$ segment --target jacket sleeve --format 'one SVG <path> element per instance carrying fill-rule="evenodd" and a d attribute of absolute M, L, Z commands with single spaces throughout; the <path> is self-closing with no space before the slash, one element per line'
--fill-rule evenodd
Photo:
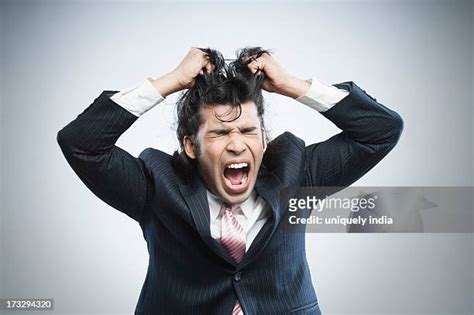
<path fill-rule="evenodd" d="M 117 140 L 138 118 L 111 100 L 110 96 L 118 91 L 103 91 L 99 97 L 74 120 L 59 131 L 57 135 L 57 141 L 67 161 L 77 175 L 92 192 L 106 203 L 139 222 L 143 216 L 147 203 L 153 192 L 152 180 L 143 163 L 140 159 L 133 156 L 115 145 Z"/>
<path fill-rule="evenodd" d="M 350 93 L 338 103 L 328 110 L 321 113 L 343 131 L 323 142 L 310 145 L 305 148 L 306 154 L 306 167 L 305 184 L 314 188 L 321 197 L 332 194 L 350 185 L 360 178 L 371 169 L 384 157 L 391 151 L 398 141 L 403 129 L 403 121 L 399 114 L 381 104 L 362 90 L 354 82 L 343 82 L 334 86 L 345 89 Z"/>

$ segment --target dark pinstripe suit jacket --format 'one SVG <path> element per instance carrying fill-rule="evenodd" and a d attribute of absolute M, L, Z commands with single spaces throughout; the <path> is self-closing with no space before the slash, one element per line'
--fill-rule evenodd
<path fill-rule="evenodd" d="M 115 145 L 117 139 L 138 118 L 110 100 L 109 96 L 118 91 L 105 91 L 81 114 L 58 133 L 57 140 L 69 164 L 89 189 L 105 202 L 139 222 L 149 250 L 149 268 L 134 314 L 230 314 L 237 297 L 246 314 L 321 314 L 306 258 L 304 233 L 290 233 L 281 226 L 289 212 L 280 203 L 280 192 L 284 190 L 291 195 L 300 186 L 348 186 L 376 165 L 396 144 L 403 128 L 403 121 L 397 113 L 382 105 L 351 81 L 334 85 L 351 93 L 323 114 L 343 131 L 323 142 L 306 146 L 302 140 L 287 132 L 270 142 L 263 161 L 255 190 L 272 208 L 272 214 L 255 239 L 241 263 L 237 265 L 210 233 L 210 216 L 205 186 L 199 178 L 189 181 L 182 180 L 171 165 L 171 156 L 156 149 L 145 149 L 137 159 Z"/>

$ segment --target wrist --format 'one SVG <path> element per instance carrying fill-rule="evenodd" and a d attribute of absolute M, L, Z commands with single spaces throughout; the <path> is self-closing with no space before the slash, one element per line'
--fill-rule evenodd
<path fill-rule="evenodd" d="M 157 89 L 161 96 L 166 97 L 169 95 L 174 93 L 183 89 L 175 73 L 174 72 L 170 72 L 162 76 L 157 79 L 150 79 L 150 81 L 155 88 Z"/>
<path fill-rule="evenodd" d="M 309 89 L 312 83 L 308 80 L 303 80 L 293 76 L 288 79 L 284 85 L 280 94 L 290 97 L 295 99 L 306 94 L 306 93 Z"/>

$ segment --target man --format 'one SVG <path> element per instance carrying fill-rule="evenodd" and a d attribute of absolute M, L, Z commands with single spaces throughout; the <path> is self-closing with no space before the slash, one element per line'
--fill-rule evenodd
<path fill-rule="evenodd" d="M 139 222 L 147 243 L 150 257 L 148 271 L 134 314 L 321 314 L 306 259 L 304 233 L 291 233 L 282 228 L 289 212 L 280 202 L 281 191 L 295 193 L 299 186 L 330 187 L 347 187 L 378 163 L 397 143 L 404 123 L 398 114 L 378 103 L 351 81 L 330 86 L 316 80 L 307 81 L 294 77 L 283 68 L 271 53 L 258 48 L 241 49 L 236 60 L 227 66 L 219 53 L 209 49 L 192 48 L 175 69 L 155 80 L 149 78 L 133 88 L 125 91 L 105 91 L 82 113 L 58 133 L 57 139 L 68 162 L 84 183 L 101 199 Z M 302 140 L 287 132 L 268 143 L 264 130 L 262 89 L 290 97 L 317 110 L 343 131 L 326 141 L 306 146 Z M 171 156 L 156 149 L 145 149 L 137 159 L 115 145 L 118 138 L 135 120 L 170 94 L 187 89 L 178 100 L 178 136 L 182 151 Z M 332 194 L 336 191 L 320 189 L 320 193 Z"/>

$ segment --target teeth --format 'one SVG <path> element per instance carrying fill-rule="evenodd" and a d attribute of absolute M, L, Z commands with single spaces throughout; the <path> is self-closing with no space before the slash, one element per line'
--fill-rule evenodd
<path fill-rule="evenodd" d="M 239 169 L 245 167 L 249 166 L 248 165 L 248 164 L 244 162 L 245 163 L 234 163 L 227 166 L 227 168 Z"/>
<path fill-rule="evenodd" d="M 248 176 L 246 172 L 243 176 L 240 184 L 242 184 L 246 183 L 246 182 L 248 178 Z"/>

